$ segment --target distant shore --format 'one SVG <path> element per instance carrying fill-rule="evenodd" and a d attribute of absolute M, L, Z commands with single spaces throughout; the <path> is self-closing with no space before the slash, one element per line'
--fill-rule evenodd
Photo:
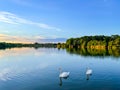
<path fill-rule="evenodd" d="M 57 46 L 59 48 L 94 48 L 98 49 L 111 48 L 116 48 L 120 47 L 120 36 L 118 35 L 105 36 L 103 35 L 99 35 L 95 36 L 85 36 L 77 38 L 73 38 L 67 39 L 66 43 L 58 43 Z"/>
<path fill-rule="evenodd" d="M 17 46 L 17 48 L 24 47 L 32 47 L 38 49 L 36 48 L 42 47 L 46 47 L 50 48 L 51 47 L 56 48 L 57 46 L 57 44 L 55 43 L 44 43 L 46 44 L 38 43 L 30 44 L 16 43 L 12 43 L 0 42 L 0 49 L 12 48 L 16 48 Z"/>
<path fill-rule="evenodd" d="M 39 48 L 43 48 L 43 47 L 47 48 L 51 48 L 66 49 L 67 52 L 72 53 L 83 55 L 101 56 L 107 56 L 111 55 L 116 56 L 120 56 L 120 36 L 118 35 L 106 36 L 100 35 L 102 36 L 86 36 L 78 38 L 71 38 L 66 41 L 66 43 L 43 43 L 45 44 L 41 43 L 36 43 L 38 42 L 31 44 L 16 43 L 12 43 L 0 42 L 0 49 L 16 48 L 28 47 L 37 49 Z"/>

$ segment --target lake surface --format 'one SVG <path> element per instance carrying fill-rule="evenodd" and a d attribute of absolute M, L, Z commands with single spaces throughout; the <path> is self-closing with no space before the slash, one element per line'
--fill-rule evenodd
<path fill-rule="evenodd" d="M 14 48 L 12 49 L 0 50 L 0 90 L 120 90 L 120 57 L 106 56 L 83 56 L 76 54 L 71 54 L 67 52 L 63 49 L 59 50 L 55 48 L 41 48 L 37 49 L 31 48 Z M 59 76 L 60 72 L 59 73 L 59 68 L 62 68 L 62 71 L 69 71 L 70 73 L 69 77 L 67 79 L 61 78 L 60 80 Z M 86 71 L 87 67 L 91 68 L 93 72 L 92 75 L 89 76 L 89 80 L 87 80 L 88 78 L 86 74 Z"/>

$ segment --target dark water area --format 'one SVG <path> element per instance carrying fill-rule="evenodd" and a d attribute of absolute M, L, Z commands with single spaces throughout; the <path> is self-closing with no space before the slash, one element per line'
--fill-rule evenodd
<path fill-rule="evenodd" d="M 113 54 L 107 54 L 109 55 L 104 54 L 100 55 L 99 53 L 95 54 L 92 51 L 92 55 L 90 52 L 86 53 L 82 51 L 70 50 L 65 49 L 49 48 L 40 48 L 36 49 L 32 48 L 14 48 L 10 49 L 0 50 L 0 90 L 119 90 L 120 88 L 120 61 L 119 52 L 117 51 Z M 62 68 L 62 72 L 70 72 L 69 76 L 67 79 L 61 78 L 59 78 L 60 73 L 58 68 Z M 88 66 L 92 71 L 92 75 L 86 75 L 86 73 Z"/>

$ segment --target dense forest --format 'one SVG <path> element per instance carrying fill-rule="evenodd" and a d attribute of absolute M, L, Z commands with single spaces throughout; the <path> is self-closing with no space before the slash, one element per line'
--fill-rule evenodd
<path fill-rule="evenodd" d="M 59 48 L 66 48 L 66 51 L 72 54 L 78 54 L 87 56 L 91 55 L 90 56 L 92 55 L 93 56 L 110 56 L 110 55 L 118 57 L 119 55 L 120 57 L 120 37 L 119 35 L 115 35 L 109 36 L 100 35 L 98 36 L 85 36 L 78 38 L 71 38 L 66 41 L 66 43 L 58 43 L 57 46 Z"/>
<path fill-rule="evenodd" d="M 66 43 L 58 43 L 57 47 L 58 45 L 58 47 L 73 48 L 99 48 L 97 49 L 104 48 L 108 48 L 112 47 L 113 48 L 120 47 L 120 36 L 119 35 L 115 35 L 109 36 L 100 35 L 98 36 L 85 36 L 78 38 L 71 38 L 66 41 Z"/>

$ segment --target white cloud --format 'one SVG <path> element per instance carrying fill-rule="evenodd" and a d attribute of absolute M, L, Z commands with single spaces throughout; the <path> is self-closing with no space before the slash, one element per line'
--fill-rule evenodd
<path fill-rule="evenodd" d="M 33 42 L 45 43 L 54 42 L 52 43 L 61 42 L 65 42 L 66 39 L 64 38 L 51 37 L 49 38 L 50 37 L 45 37 L 41 35 L 31 36 L 21 36 L 23 37 L 15 35 L 13 36 L 14 35 L 4 34 L 0 34 L 0 41 L 2 42 L 15 43 L 35 43 Z"/>
<path fill-rule="evenodd" d="M 5 34 L 0 34 L 0 41 L 4 42 L 8 42 L 13 43 L 13 42 L 16 43 L 31 43 L 35 41 L 35 39 L 33 37 L 32 39 L 24 36 L 24 37 L 17 36 L 13 36 Z"/>
<path fill-rule="evenodd" d="M 34 36 L 35 39 L 47 39 L 43 36 L 37 35 L 39 36 Z"/>
<path fill-rule="evenodd" d="M 48 25 L 49 24 L 35 22 L 21 18 L 16 15 L 9 12 L 0 11 L 0 21 L 5 23 L 14 24 L 26 24 L 33 25 L 39 27 L 43 29 L 47 29 L 52 30 L 61 31 L 61 29 L 59 29 L 59 28 Z"/>

